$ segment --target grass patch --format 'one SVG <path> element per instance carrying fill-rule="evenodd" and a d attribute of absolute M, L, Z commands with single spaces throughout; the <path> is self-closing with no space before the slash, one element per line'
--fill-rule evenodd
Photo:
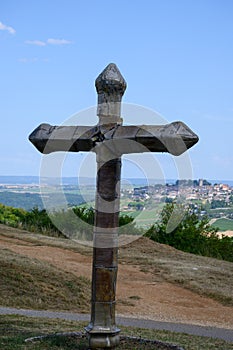
<path fill-rule="evenodd" d="M 144 229 L 148 229 L 159 219 L 159 215 L 161 211 L 164 204 L 160 205 L 159 204 L 156 208 L 152 209 L 148 209 L 141 211 L 126 211 L 122 213 L 125 214 L 135 219 L 136 226 L 141 228 Z"/>
<path fill-rule="evenodd" d="M 79 312 L 89 312 L 90 296 L 90 281 L 83 277 L 77 277 L 70 273 L 59 270 L 55 267 L 36 259 L 32 259 L 12 252 L 3 248 L 0 252 L 0 278 L 1 282 L 0 287 L 0 304 L 4 306 L 39 309 L 62 310 L 71 310 Z"/>
<path fill-rule="evenodd" d="M 25 339 L 32 337 L 63 332 L 83 332 L 83 328 L 87 325 L 82 322 L 69 321 L 53 319 L 39 318 L 30 318 L 22 316 L 10 315 L 0 317 L 0 344 L 1 350 L 58 350 L 65 350 L 69 349 L 84 350 L 88 350 L 88 343 L 86 338 L 77 338 L 70 336 L 57 336 L 43 339 L 39 341 L 25 343 Z M 120 345 L 117 349 L 122 350 L 135 350 L 166 349 L 166 347 L 160 347 L 142 341 L 140 342 L 125 338 L 124 336 L 131 336 L 171 343 L 182 347 L 186 350 L 195 350 L 199 349 L 204 350 L 233 350 L 233 344 L 222 340 L 205 337 L 194 336 L 182 333 L 178 333 L 166 331 L 160 331 L 128 327 L 120 327 L 122 338 Z"/>

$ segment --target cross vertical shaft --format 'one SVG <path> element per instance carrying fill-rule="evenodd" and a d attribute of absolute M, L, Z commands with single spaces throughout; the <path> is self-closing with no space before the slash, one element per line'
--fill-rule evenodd
<path fill-rule="evenodd" d="M 116 149 L 113 142 L 110 141 L 106 143 L 99 143 L 95 148 L 97 167 L 97 180 L 95 221 L 93 243 L 92 289 L 91 310 L 91 321 L 86 329 L 89 336 L 89 344 L 91 348 L 108 348 L 116 346 L 119 342 L 119 330 L 116 326 L 115 319 L 115 300 L 116 284 L 118 265 L 118 237 L 120 190 L 121 162 L 121 158 Z M 96 87 L 98 95 L 98 105 L 97 114 L 99 118 L 99 123 L 100 133 L 114 128 L 122 123 L 120 116 L 121 102 L 122 97 L 126 88 L 126 83 L 117 68 L 114 64 L 110 64 L 106 68 L 99 76 L 96 80 Z"/>

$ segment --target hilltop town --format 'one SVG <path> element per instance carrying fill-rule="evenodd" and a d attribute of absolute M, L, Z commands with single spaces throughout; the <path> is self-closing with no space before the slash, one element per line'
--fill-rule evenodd
<path fill-rule="evenodd" d="M 201 215 L 207 215 L 211 218 L 222 218 L 233 219 L 233 186 L 223 183 L 211 183 L 204 179 L 197 180 L 178 180 L 172 183 L 160 184 L 153 183 L 145 186 L 142 182 L 140 185 L 123 185 L 121 189 L 121 211 L 128 213 L 154 209 L 163 205 L 174 201 L 180 203 L 184 203 L 190 206 Z M 61 191 L 64 191 L 69 206 L 74 206 L 82 204 L 84 200 L 88 197 L 90 206 L 94 205 L 95 191 L 95 186 L 88 184 L 79 189 L 74 183 L 60 187 L 55 185 L 46 185 L 42 188 L 38 183 L 10 184 L 2 183 L 0 186 L 0 203 L 15 207 L 22 207 L 29 210 L 34 207 L 43 208 L 43 196 L 52 197 Z"/>
<path fill-rule="evenodd" d="M 212 184 L 206 180 L 202 179 L 198 180 L 177 180 L 175 184 L 158 185 L 137 187 L 130 189 L 125 188 L 122 192 L 122 199 L 128 199 L 129 203 L 122 210 L 143 210 L 155 205 L 155 203 L 168 203 L 174 201 L 189 204 L 195 209 L 199 211 L 201 215 L 207 214 L 211 217 L 215 217 L 217 218 L 222 217 L 233 218 L 233 187 L 227 184 Z"/>

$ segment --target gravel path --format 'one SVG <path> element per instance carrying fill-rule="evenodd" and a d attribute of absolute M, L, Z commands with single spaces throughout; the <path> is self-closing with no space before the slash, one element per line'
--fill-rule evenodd
<path fill-rule="evenodd" d="M 150 329 L 165 330 L 176 332 L 184 333 L 201 336 L 205 336 L 209 337 L 222 339 L 229 342 L 233 342 L 233 330 L 206 326 L 200 326 L 188 324 L 178 323 L 165 322 L 135 318 L 124 317 L 120 316 L 122 317 L 117 317 L 117 324 L 125 326 L 130 326 Z M 81 314 L 65 312 L 40 311 L 36 310 L 30 310 L 11 308 L 4 307 L 0 307 L 0 315 L 12 314 L 16 314 L 31 317 L 59 318 L 62 319 L 76 321 L 90 321 L 90 316 L 86 314 Z"/>

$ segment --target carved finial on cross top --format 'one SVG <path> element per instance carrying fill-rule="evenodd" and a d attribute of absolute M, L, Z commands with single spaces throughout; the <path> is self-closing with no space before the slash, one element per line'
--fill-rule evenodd
<path fill-rule="evenodd" d="M 124 79 L 119 70 L 114 63 L 109 64 L 97 78 L 95 84 L 98 96 L 98 101 L 97 114 L 99 118 L 99 123 L 100 125 L 113 123 L 120 124 L 122 123 L 121 114 L 121 100 L 124 93 L 127 85 Z"/>
<path fill-rule="evenodd" d="M 165 125 L 139 125 L 123 126 L 121 116 L 121 100 L 126 88 L 126 83 L 116 65 L 111 63 L 104 70 L 96 79 L 96 87 L 98 95 L 98 103 L 97 114 L 100 122 L 94 126 L 52 126 L 48 124 L 42 124 L 31 133 L 29 139 L 39 151 L 46 154 L 57 151 L 75 152 L 84 151 L 92 151 L 96 153 L 97 169 L 97 178 L 95 220 L 93 236 L 92 299 L 91 297 L 91 321 L 86 329 L 89 337 L 89 345 L 91 349 L 115 347 L 119 342 L 119 330 L 116 326 L 115 317 L 115 308 L 116 302 L 115 298 L 118 263 L 118 234 L 120 202 L 121 155 L 128 153 L 155 152 L 168 152 L 174 155 L 180 155 L 195 144 L 198 140 L 198 136 L 181 121 Z"/>

